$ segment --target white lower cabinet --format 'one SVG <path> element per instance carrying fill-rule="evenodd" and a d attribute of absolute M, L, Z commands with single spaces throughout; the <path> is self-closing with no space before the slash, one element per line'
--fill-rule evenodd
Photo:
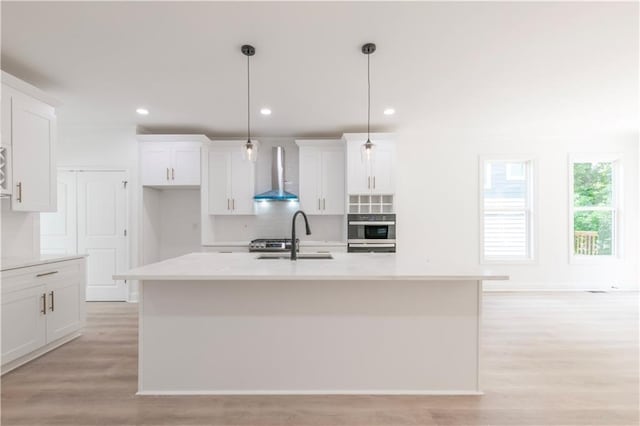
<path fill-rule="evenodd" d="M 36 350 L 46 344 L 47 335 L 46 318 L 44 308 L 46 291 L 46 287 L 42 285 L 9 293 L 2 295 L 2 360 L 3 364 L 7 363 Z"/>
<path fill-rule="evenodd" d="M 86 267 L 85 259 L 81 258 L 41 265 L 18 268 L 2 271 L 2 373 L 9 371 L 77 336 L 85 321 L 85 301 Z"/>

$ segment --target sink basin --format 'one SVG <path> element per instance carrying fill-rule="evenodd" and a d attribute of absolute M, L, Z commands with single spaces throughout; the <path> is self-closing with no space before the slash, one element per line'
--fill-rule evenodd
<path fill-rule="evenodd" d="M 329 253 L 298 253 L 297 258 L 298 260 L 317 259 L 326 260 L 333 259 L 333 256 Z M 259 255 L 256 259 L 262 260 L 267 259 L 283 259 L 290 260 L 290 253 L 270 253 L 268 254 L 263 254 Z"/>

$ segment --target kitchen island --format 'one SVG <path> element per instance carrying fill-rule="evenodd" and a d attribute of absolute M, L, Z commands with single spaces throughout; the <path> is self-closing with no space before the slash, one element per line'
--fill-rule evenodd
<path fill-rule="evenodd" d="M 137 268 L 114 278 L 140 281 L 139 334 L 139 395 L 259 394 L 480 394 L 480 357 L 482 281 L 509 279 L 486 270 L 452 272 L 438 269 L 420 259 L 392 254 L 373 254 L 335 253 L 332 259 L 259 259 L 257 253 L 194 253 Z"/>

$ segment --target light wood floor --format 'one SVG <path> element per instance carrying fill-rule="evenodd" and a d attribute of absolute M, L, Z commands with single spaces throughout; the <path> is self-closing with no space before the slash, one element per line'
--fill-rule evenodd
<path fill-rule="evenodd" d="M 391 425 L 639 425 L 638 293 L 488 293 L 484 305 L 483 385 L 487 394 L 477 397 L 294 396 L 172 397 L 137 397 L 137 306 L 123 303 L 90 303 L 88 309 L 88 326 L 82 337 L 2 377 L 2 425 L 243 425 L 247 426 L 306 425 Z"/>

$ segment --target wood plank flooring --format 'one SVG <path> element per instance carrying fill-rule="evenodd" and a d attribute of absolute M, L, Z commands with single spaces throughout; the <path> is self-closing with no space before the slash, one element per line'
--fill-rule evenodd
<path fill-rule="evenodd" d="M 483 386 L 487 394 L 478 397 L 288 396 L 168 397 L 137 397 L 137 305 L 121 303 L 88 303 L 88 325 L 82 337 L 2 377 L 2 425 L 116 425 L 120 426 L 135 425 L 323 426 L 482 425 L 611 425 L 634 426 L 639 424 L 638 293 L 487 293 L 484 304 Z"/>

